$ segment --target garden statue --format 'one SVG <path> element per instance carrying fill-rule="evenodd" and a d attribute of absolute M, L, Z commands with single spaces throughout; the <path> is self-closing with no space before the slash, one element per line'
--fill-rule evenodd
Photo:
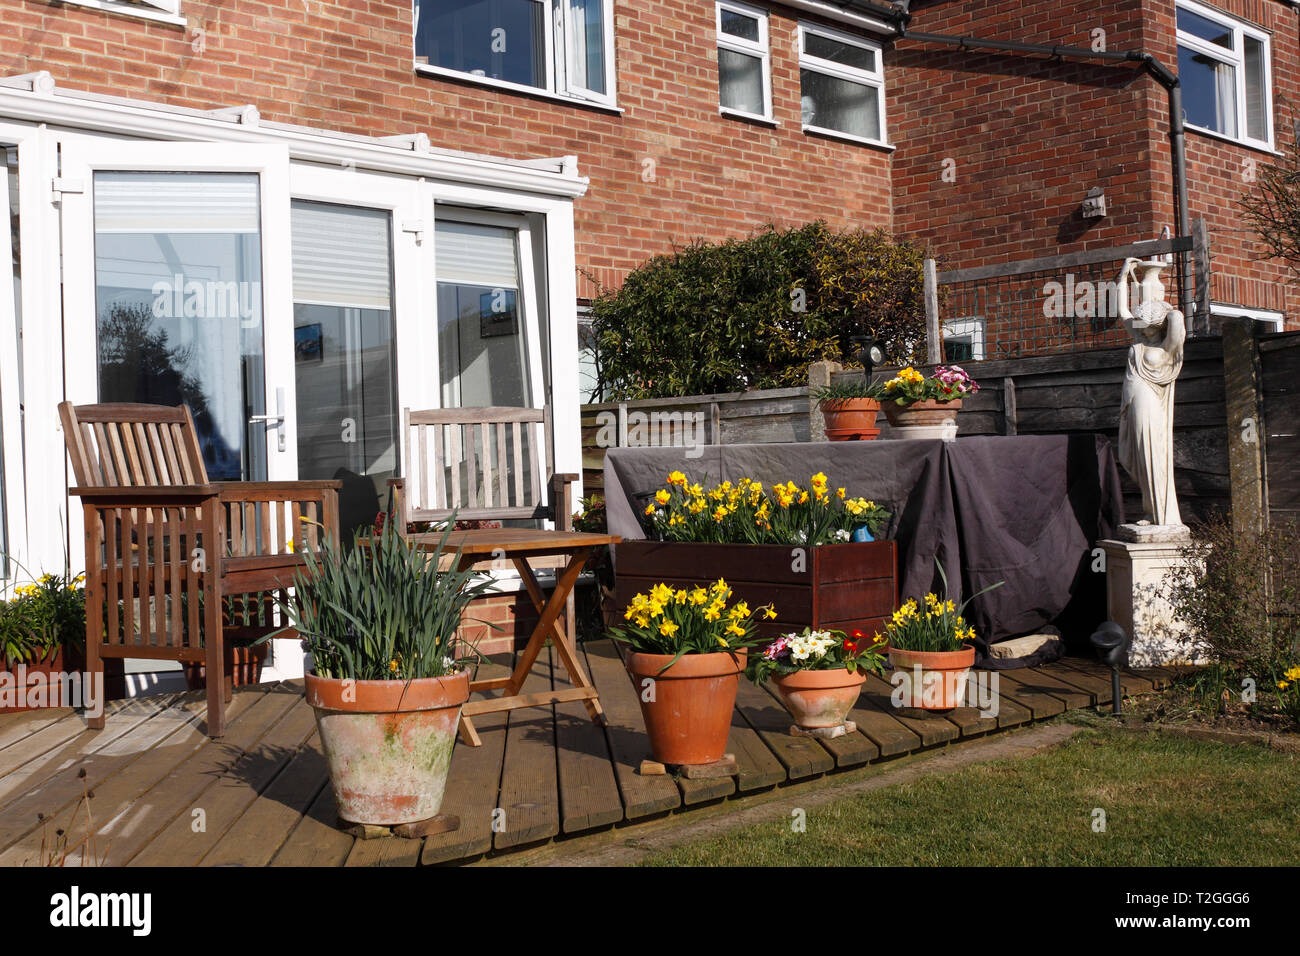
<path fill-rule="evenodd" d="M 1159 276 L 1166 262 L 1127 258 L 1117 282 L 1117 308 L 1134 341 L 1130 348 L 1121 401 L 1118 460 L 1141 489 L 1144 516 L 1133 531 L 1143 538 L 1155 536 L 1170 538 L 1186 535 L 1175 492 L 1173 448 L 1174 385 L 1182 367 L 1185 332 L 1184 314 L 1165 301 L 1165 287 Z M 1130 283 L 1136 272 L 1140 301 L 1130 310 Z"/>

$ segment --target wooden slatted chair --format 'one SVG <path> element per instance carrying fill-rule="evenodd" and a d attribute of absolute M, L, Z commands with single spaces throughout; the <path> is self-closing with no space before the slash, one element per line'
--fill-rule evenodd
<path fill-rule="evenodd" d="M 412 523 L 446 521 L 454 511 L 457 520 L 551 520 L 556 530 L 572 531 L 573 487 L 577 474 L 554 472 L 552 412 L 549 405 L 542 409 L 494 406 L 403 411 L 403 433 L 406 438 L 403 477 L 389 480 L 392 496 L 391 513 L 403 531 Z M 533 567 L 562 567 L 565 561 L 542 558 L 533 561 Z M 570 596 L 566 614 L 568 635 L 573 635 L 574 607 Z M 529 586 L 530 596 L 540 611 L 539 595 Z"/>
<path fill-rule="evenodd" d="M 254 482 L 209 482 L 190 408 L 123 403 L 75 406 L 63 401 L 58 407 L 76 484 L 69 492 L 82 499 L 85 539 L 87 668 L 100 674 L 106 658 L 170 660 L 205 663 L 207 678 L 207 733 L 216 738 L 225 732 L 225 704 L 231 697 L 229 639 L 262 637 L 285 626 L 273 598 L 290 585 L 304 549 L 315 546 L 323 534 L 338 534 L 338 481 Z M 87 719 L 92 730 L 104 727 L 104 716 Z"/>

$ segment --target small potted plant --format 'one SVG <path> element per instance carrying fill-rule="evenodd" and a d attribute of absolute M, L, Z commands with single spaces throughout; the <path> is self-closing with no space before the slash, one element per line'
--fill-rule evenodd
<path fill-rule="evenodd" d="M 829 731 L 829 737 L 843 732 L 847 715 L 856 702 L 868 672 L 880 673 L 884 668 L 883 641 L 874 641 L 855 629 L 850 636 L 839 630 L 816 630 L 806 627 L 801 632 L 782 635 L 751 660 L 746 674 L 758 685 L 771 680 L 778 696 L 795 719 L 795 727 L 803 731 Z"/>
<path fill-rule="evenodd" d="M 865 375 L 861 378 L 854 378 L 817 387 L 812 391 L 812 397 L 817 401 L 825 420 L 825 432 L 829 441 L 874 440 L 881 430 L 875 424 L 881 402 L 869 383 L 869 376 Z"/>
<path fill-rule="evenodd" d="M 634 597 L 625 612 L 626 625 L 611 629 L 612 636 L 632 649 L 625 664 L 635 683 L 654 760 L 670 765 L 694 765 L 714 763 L 724 756 L 740 674 L 745 670 L 748 648 L 756 644 L 758 620 L 776 618 L 771 605 L 751 610 L 745 601 L 730 603 L 732 590 L 721 578 L 711 586 L 676 589 L 662 583 Z"/>
<path fill-rule="evenodd" d="M 938 366 L 929 378 L 910 366 L 903 369 L 891 378 L 872 385 L 870 390 L 880 401 L 888 422 L 896 428 L 944 426 L 954 428 L 957 411 L 961 408 L 963 396 L 979 391 L 979 385 L 959 366 Z"/>
<path fill-rule="evenodd" d="M 66 568 L 62 574 L 45 573 L 31 583 L 17 585 L 6 599 L 0 599 L 0 671 L 8 671 L 16 678 L 21 674 L 24 687 L 34 679 L 46 683 L 57 680 L 59 674 L 84 668 L 85 614 L 84 575 L 73 576 Z M 0 713 L 11 713 L 29 709 L 23 702 L 0 700 Z"/>
<path fill-rule="evenodd" d="M 463 705 L 469 696 L 469 672 L 458 658 L 457 630 L 467 606 L 491 587 L 490 580 L 476 580 L 476 572 L 455 570 L 456 560 L 445 553 L 450 526 L 434 548 L 417 549 L 390 523 L 380 533 L 345 550 L 327 536 L 318 551 L 304 552 L 304 566 L 295 573 L 294 594 L 282 605 L 314 663 L 306 678 L 306 698 L 314 710 L 340 819 L 346 822 L 387 826 L 418 822 L 436 816 L 440 809 Z M 452 570 L 437 570 L 448 562 Z"/>
<path fill-rule="evenodd" d="M 946 597 L 947 579 L 940 564 L 939 571 L 944 581 L 945 596 L 941 598 L 931 592 L 920 602 L 911 598 L 894 612 L 884 634 L 890 665 L 896 671 L 892 681 L 897 689 L 892 697 L 898 706 L 932 710 L 950 710 L 964 705 L 968 677 L 975 658 L 975 648 L 970 642 L 976 638 L 975 628 L 967 623 L 961 614 L 972 599 L 999 586 L 1004 582 L 989 586 L 959 605 Z"/>

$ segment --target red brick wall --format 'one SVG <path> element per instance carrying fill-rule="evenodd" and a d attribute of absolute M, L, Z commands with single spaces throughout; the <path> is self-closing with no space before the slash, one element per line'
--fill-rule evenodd
<path fill-rule="evenodd" d="M 491 596 L 474 601 L 466 613 L 461 625 L 459 637 L 461 641 L 476 646 L 481 654 L 489 655 L 508 652 L 522 646 L 531 634 L 539 616 L 526 593 Z"/>
<path fill-rule="evenodd" d="M 771 18 L 773 99 L 776 128 L 721 117 L 718 103 L 713 3 L 696 0 L 617 0 L 615 20 L 619 114 L 493 89 L 477 84 L 416 75 L 412 67 L 411 0 L 184 0 L 187 29 L 44 0 L 4 0 L 5 42 L 0 47 L 0 70 L 7 75 L 47 68 L 60 85 L 203 109 L 253 102 L 265 119 L 365 134 L 427 133 L 434 145 L 521 158 L 575 154 L 592 187 L 576 206 L 578 267 L 611 284 L 644 259 L 698 236 L 716 239 L 744 235 L 769 222 L 790 223 L 824 217 L 839 227 L 890 225 L 889 159 L 886 151 L 804 135 L 800 128 L 795 20 L 778 14 Z M 654 182 L 642 181 L 645 158 L 654 159 Z M 580 282 L 579 295 L 591 294 L 590 283 Z"/>
<path fill-rule="evenodd" d="M 1163 87 L 1128 64 L 1051 62 L 1046 58 L 967 52 L 903 39 L 886 62 L 893 136 L 900 146 L 894 160 L 895 230 L 925 239 L 955 268 L 1111 245 L 1157 236 L 1162 227 L 1176 224 L 1168 132 L 1168 101 Z M 1013 0 L 976 4 L 933 0 L 913 4 L 913 30 L 1091 48 L 1094 28 L 1104 29 L 1107 50 L 1145 49 L 1177 71 L 1174 0 Z M 1208 221 L 1213 261 L 1212 298 L 1217 301 L 1294 312 L 1300 304 L 1282 265 L 1258 260 L 1259 243 L 1243 226 L 1235 202 L 1248 187 L 1243 172 L 1271 161 L 1270 154 L 1190 131 L 1186 135 L 1190 215 Z M 1276 142 L 1282 147 L 1291 137 L 1290 104 L 1300 103 L 1300 46 L 1296 15 L 1276 0 L 1208 0 L 1206 4 L 1271 29 Z M 1083 220 L 1077 209 L 1091 186 L 1104 187 L 1108 215 L 1102 220 Z M 945 167 L 956 173 L 953 182 L 943 180 Z"/>

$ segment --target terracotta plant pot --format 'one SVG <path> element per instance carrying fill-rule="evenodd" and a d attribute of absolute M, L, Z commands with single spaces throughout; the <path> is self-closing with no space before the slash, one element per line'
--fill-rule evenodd
<path fill-rule="evenodd" d="M 831 441 L 860 440 L 874 440 L 879 434 L 880 430 L 875 424 L 880 405 L 879 400 L 866 398 L 847 398 L 820 400 L 819 405 L 825 420 L 825 431 L 827 439 Z"/>
<path fill-rule="evenodd" d="M 734 655 L 727 653 L 688 654 L 660 673 L 672 660 L 672 655 L 631 653 L 626 664 L 637 691 L 653 757 L 658 762 L 676 765 L 708 764 L 720 760 L 725 752 L 739 680 L 746 664 L 747 653 L 743 649 Z"/>
<path fill-rule="evenodd" d="M 932 400 L 916 402 L 910 405 L 900 406 L 896 401 L 887 401 L 882 404 L 888 422 L 894 427 L 921 426 L 940 426 L 954 420 L 962 405 L 962 399 L 956 399 L 949 402 L 943 403 Z"/>
<path fill-rule="evenodd" d="M 265 643 L 254 646 L 235 646 L 227 648 L 231 663 L 231 678 L 233 687 L 253 685 L 260 683 L 263 667 L 269 652 L 270 644 Z M 192 690 L 206 689 L 206 664 L 202 662 L 184 662 L 183 666 L 188 688 Z"/>
<path fill-rule="evenodd" d="M 902 684 L 896 684 L 892 699 L 897 703 L 901 691 L 901 706 L 931 710 L 950 710 L 965 705 L 967 680 L 975 658 L 975 648 L 968 645 L 957 651 L 922 652 L 889 648 L 888 657 L 895 672 L 903 675 Z"/>
<path fill-rule="evenodd" d="M 56 647 L 42 656 L 26 661 L 7 662 L 0 656 L 0 672 L 7 672 L 6 682 L 13 697 L 0 696 L 0 714 L 18 713 L 33 709 L 26 705 L 36 696 L 34 685 L 39 683 L 47 689 L 41 693 L 46 706 L 62 706 L 61 689 L 55 692 L 60 695 L 55 703 L 49 703 L 49 684 L 59 682 L 59 675 L 66 670 L 64 650 Z"/>
<path fill-rule="evenodd" d="M 848 713 L 856 703 L 867 674 L 861 670 L 851 673 L 845 668 L 801 671 L 790 675 L 773 677 L 773 685 L 781 701 L 791 713 L 797 726 L 804 729 L 834 728 L 843 725 Z"/>
<path fill-rule="evenodd" d="M 469 673 L 465 671 L 448 677 L 384 681 L 343 681 L 306 674 L 306 700 L 315 709 L 319 735 L 326 759 L 339 817 L 348 822 L 386 826 L 420 821 L 439 814 L 456 738 L 461 708 L 469 696 Z"/>

